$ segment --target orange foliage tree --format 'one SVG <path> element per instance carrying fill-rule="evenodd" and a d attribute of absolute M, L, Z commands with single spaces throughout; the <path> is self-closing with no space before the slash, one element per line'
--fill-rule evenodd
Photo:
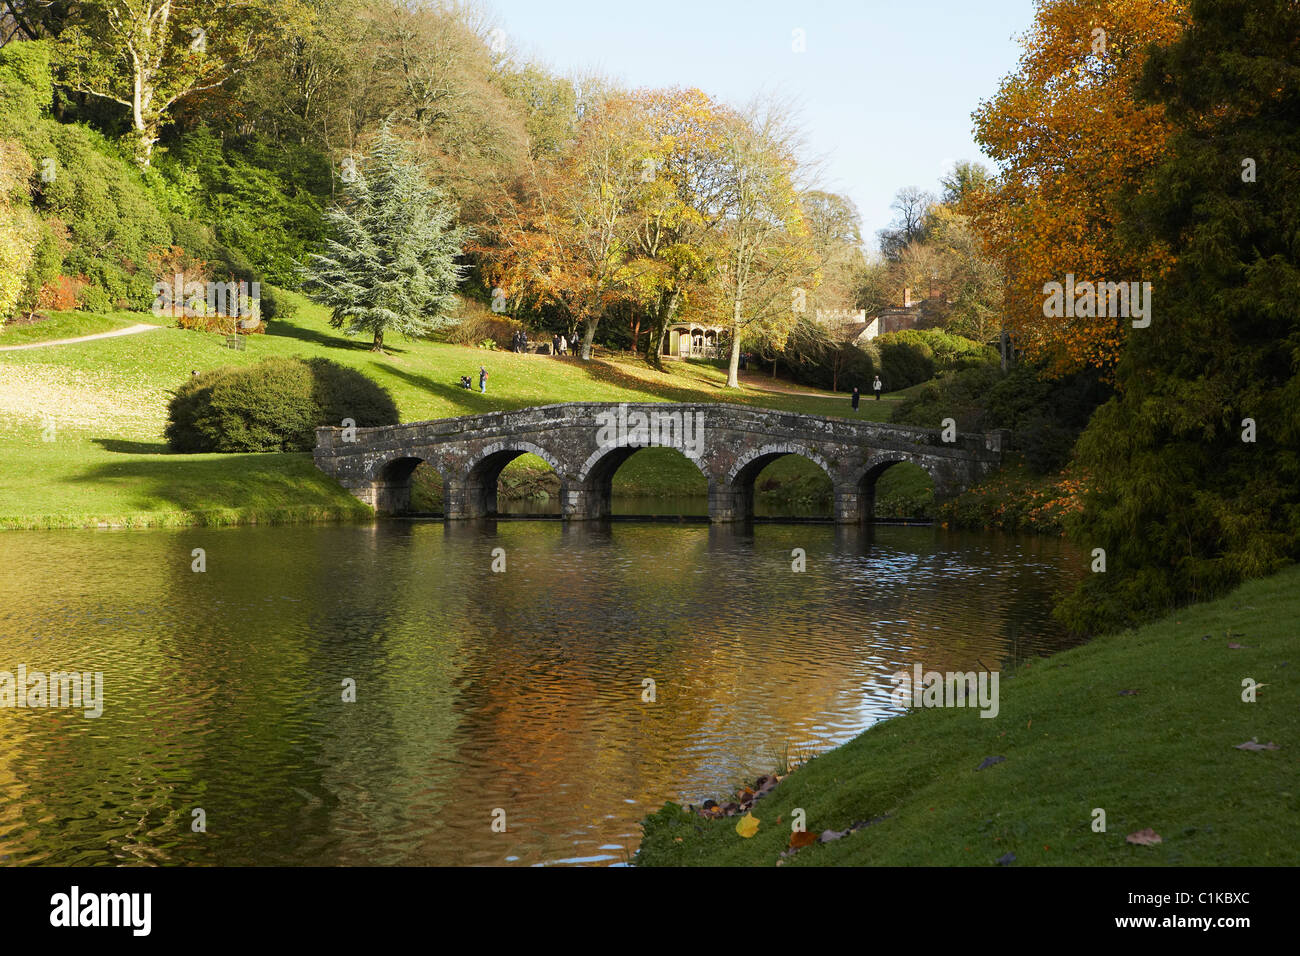
<path fill-rule="evenodd" d="M 1159 302 L 1158 279 L 1172 262 L 1170 250 L 1155 246 L 1128 248 L 1119 235 L 1118 201 L 1122 186 L 1135 183 L 1160 157 L 1171 131 L 1161 106 L 1137 102 L 1133 88 L 1153 44 L 1166 44 L 1182 33 L 1185 17 L 1185 0 L 1039 0 L 1035 21 L 1023 40 L 1024 52 L 1016 72 L 1005 78 L 998 92 L 975 111 L 976 138 L 1000 168 L 992 186 L 974 192 L 963 202 L 988 253 L 1003 267 L 1006 277 L 1004 322 L 1019 347 L 1032 358 L 1045 360 L 1053 373 L 1061 374 L 1087 367 L 1110 370 L 1122 349 L 1129 321 L 1112 315 L 1062 318 L 1046 317 L 1044 285 L 1074 275 L 1076 282 L 1153 282 L 1152 299 Z"/>

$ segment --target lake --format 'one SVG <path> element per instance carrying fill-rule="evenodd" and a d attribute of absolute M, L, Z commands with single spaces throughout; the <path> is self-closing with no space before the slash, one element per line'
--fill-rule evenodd
<path fill-rule="evenodd" d="M 1085 559 L 1062 540 L 912 527 L 839 528 L 829 524 L 575 523 L 500 520 L 450 525 L 425 521 L 219 529 L 15 532 L 0 534 L 0 672 L 102 671 L 102 716 L 67 707 L 0 707 L 0 862 L 14 864 L 615 864 L 636 851 L 640 819 L 667 800 L 698 803 L 790 761 L 824 751 L 901 710 L 890 701 L 890 674 L 918 662 L 933 670 L 1005 669 L 1070 643 L 1048 615 L 1052 596 L 1078 579 Z M 805 553 L 806 570 L 792 571 L 795 548 Z M 502 811 L 507 832 L 492 831 Z M 193 831 L 198 810 L 207 832 Z"/>

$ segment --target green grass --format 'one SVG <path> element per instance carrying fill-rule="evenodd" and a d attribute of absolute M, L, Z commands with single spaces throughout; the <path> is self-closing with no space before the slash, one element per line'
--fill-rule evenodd
<path fill-rule="evenodd" d="M 1300 565 L 1248 584 L 1221 600 L 1183 609 L 1158 622 L 1039 660 L 1001 682 L 1000 713 L 991 720 L 970 709 L 920 709 L 880 723 L 848 743 L 809 761 L 754 806 L 760 830 L 748 840 L 735 833 L 736 818 L 705 822 L 670 803 L 648 819 L 637 865 L 773 865 L 787 845 L 794 808 L 806 811 L 809 831 L 842 830 L 859 821 L 887 818 L 836 841 L 802 849 L 782 865 L 989 865 L 1011 852 L 1016 865 L 1297 865 L 1300 861 L 1294 826 L 1300 818 L 1300 691 L 1293 672 L 1300 666 Z M 1128 844 L 1126 834 L 1153 828 L 1164 840 L 1154 847 Z M 1280 746 L 1276 751 L 1246 752 L 1234 747 L 1253 738 Z M 1242 680 L 1249 677 L 1262 684 L 1255 703 L 1242 702 Z M 1092 831 L 1094 807 L 1106 812 L 1106 832 Z M 1005 762 L 975 770 L 989 756 L 1005 756 Z"/>
<path fill-rule="evenodd" d="M 725 387 L 725 369 L 717 362 L 672 362 L 661 372 L 632 357 L 599 358 L 591 362 L 477 349 L 429 341 L 391 342 L 388 354 L 369 352 L 369 342 L 350 339 L 328 326 L 326 311 L 293 292 L 282 295 L 295 315 L 270 322 L 268 334 L 244 336 L 244 351 L 227 349 L 225 336 L 168 327 L 142 334 L 0 354 L 0 528 L 198 523 L 357 516 L 359 506 L 333 482 L 317 474 L 306 455 L 215 456 L 167 454 L 161 438 L 170 392 L 195 371 L 255 362 L 271 356 L 327 357 L 361 371 L 392 391 L 405 422 L 572 401 L 722 401 L 822 415 L 851 416 L 848 397 L 823 392 L 811 396 Z M 153 320 L 148 314 L 117 312 L 105 316 L 61 312 L 39 326 L 13 327 L 0 334 L 0 343 L 74 337 Z M 662 494 L 690 476 L 681 466 L 637 455 L 624 467 L 633 483 Z M 461 374 L 476 378 L 480 364 L 489 370 L 488 395 L 459 388 Z M 886 421 L 896 401 L 864 402 L 861 418 Z M 796 471 L 810 467 L 796 463 L 782 466 Z"/>
<path fill-rule="evenodd" d="M 78 337 L 107 332 L 137 324 L 158 324 L 153 315 L 118 311 L 107 314 L 76 312 L 54 312 L 46 319 L 27 323 L 6 325 L 0 332 L 0 347 L 24 345 L 61 339 Z"/>

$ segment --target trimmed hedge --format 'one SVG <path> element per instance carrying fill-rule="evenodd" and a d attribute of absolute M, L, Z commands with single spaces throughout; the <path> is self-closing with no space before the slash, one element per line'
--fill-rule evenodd
<path fill-rule="evenodd" d="M 344 418 L 351 418 L 359 428 L 398 423 L 399 412 L 389 392 L 358 371 L 320 358 L 316 359 L 270 359 L 254 365 L 223 368 L 196 375 L 177 389 L 169 405 L 169 417 L 165 435 L 170 446 L 176 452 L 223 452 L 306 451 L 314 448 L 316 426 L 341 424 Z"/>

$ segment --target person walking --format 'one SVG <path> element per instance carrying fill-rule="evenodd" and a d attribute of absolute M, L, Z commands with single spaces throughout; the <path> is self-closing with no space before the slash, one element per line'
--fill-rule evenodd
<path fill-rule="evenodd" d="M 878 402 L 880 400 L 883 387 L 883 383 L 878 375 L 874 377 L 873 387 L 872 385 L 875 394 L 875 398 Z"/>
<path fill-rule="evenodd" d="M 560 353 L 560 338 L 558 334 L 554 334 L 552 342 L 552 350 L 553 354 L 558 356 Z"/>
<path fill-rule="evenodd" d="M 559 335 L 559 354 L 563 355 L 567 355 L 568 346 L 566 338 L 564 334 Z"/>
<path fill-rule="evenodd" d="M 855 385 L 852 391 L 851 401 L 852 407 L 855 413 L 858 411 L 860 402 L 860 389 Z"/>
<path fill-rule="evenodd" d="M 488 373 L 484 366 L 480 366 L 479 375 L 479 385 L 481 394 L 486 394 L 486 386 L 488 377 Z"/>

